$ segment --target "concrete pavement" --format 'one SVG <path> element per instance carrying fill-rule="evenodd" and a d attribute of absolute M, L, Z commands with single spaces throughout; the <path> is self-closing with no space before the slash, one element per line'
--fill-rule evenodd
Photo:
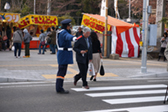
<path fill-rule="evenodd" d="M 55 81 L 56 74 L 58 69 L 57 58 L 56 60 L 56 55 L 51 55 L 49 50 L 44 54 L 46 55 L 38 55 L 38 50 L 31 50 L 30 53 L 31 57 L 29 58 L 23 58 L 19 59 L 14 57 L 14 55 L 13 51 L 1 51 L 0 54 L 0 82 L 16 82 L 35 81 Z M 163 78 L 163 79 L 167 78 L 168 80 L 168 72 L 166 71 L 167 67 L 167 62 L 163 62 L 161 59 L 160 61 L 154 60 L 148 60 L 147 63 L 147 69 L 148 73 L 146 74 L 142 74 L 141 71 L 141 59 L 139 58 L 121 58 L 118 60 L 103 59 L 103 62 L 106 74 L 103 76 L 98 75 L 97 81 L 98 80 L 116 80 L 142 78 L 140 79 L 147 78 L 155 78 L 159 79 Z M 74 64 L 70 65 L 69 65 L 65 81 L 73 81 L 73 76 L 78 73 L 78 68 L 75 59 L 75 54 L 74 57 Z M 24 55 L 24 51 L 23 49 L 21 54 L 22 56 Z M 88 75 L 88 79 L 89 81 L 89 77 Z"/>

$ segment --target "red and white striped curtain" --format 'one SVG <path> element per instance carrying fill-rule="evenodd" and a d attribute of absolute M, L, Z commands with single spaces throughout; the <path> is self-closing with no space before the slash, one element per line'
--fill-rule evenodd
<path fill-rule="evenodd" d="M 112 30 L 112 52 L 110 53 L 115 54 L 119 54 L 120 57 L 138 57 L 139 52 L 139 48 L 140 34 L 140 28 L 135 27 L 131 28 L 128 30 L 120 34 L 117 33 L 116 27 L 113 27 Z"/>

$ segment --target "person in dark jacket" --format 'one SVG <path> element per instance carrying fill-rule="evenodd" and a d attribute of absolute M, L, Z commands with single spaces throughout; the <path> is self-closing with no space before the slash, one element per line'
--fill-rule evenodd
<path fill-rule="evenodd" d="M 8 36 L 7 43 L 7 49 L 9 49 L 11 37 L 11 29 L 9 25 L 8 25 L 6 30 L 7 38 Z"/>
<path fill-rule="evenodd" d="M 42 54 L 44 54 L 45 49 L 45 45 L 46 44 L 42 45 L 42 42 L 45 42 L 45 38 L 46 36 L 43 30 L 41 30 L 40 33 L 41 33 L 39 37 L 40 42 L 39 47 L 39 53 L 37 54 L 41 54 L 41 47 L 41 45 L 43 49 L 43 53 Z"/>
<path fill-rule="evenodd" d="M 52 51 L 51 55 L 52 54 L 55 54 L 56 46 L 56 32 L 55 27 L 51 27 L 51 33 L 47 35 L 51 38 L 51 40 L 50 47 Z"/>
<path fill-rule="evenodd" d="M 100 60 L 102 57 L 101 49 L 100 40 L 99 42 L 98 37 L 96 33 L 95 32 L 91 32 L 91 35 L 90 35 L 92 42 L 92 48 L 93 58 L 92 62 L 94 67 L 95 75 L 96 76 L 91 76 L 90 80 L 96 81 L 96 77 L 99 69 L 100 67 Z"/>
<path fill-rule="evenodd" d="M 84 34 L 83 33 L 81 26 L 80 28 L 79 26 L 78 31 L 76 34 L 76 37 L 78 37 Z"/>
<path fill-rule="evenodd" d="M 23 30 L 24 34 L 24 38 L 25 48 L 25 56 L 22 57 L 27 58 L 31 57 L 30 56 L 30 49 L 29 51 L 30 42 L 32 39 L 32 37 L 29 33 L 27 29 L 25 29 Z"/>
<path fill-rule="evenodd" d="M 83 88 L 88 89 L 89 89 L 89 88 L 88 84 L 86 80 L 87 77 L 88 63 L 92 61 L 92 43 L 90 38 L 89 38 L 91 31 L 88 27 L 85 27 L 83 30 L 83 35 L 79 36 L 77 40 L 74 45 L 74 48 L 73 48 L 76 53 L 76 59 L 80 73 L 79 71 L 79 74 L 75 75 L 74 78 L 74 84 L 76 87 L 77 81 L 81 78 L 82 78 L 83 84 Z"/>
<path fill-rule="evenodd" d="M 65 75 L 66 75 L 68 64 L 73 64 L 73 59 L 72 48 L 71 41 L 75 41 L 76 40 L 76 36 L 75 38 L 74 36 L 70 34 L 70 25 L 71 19 L 66 19 L 62 21 L 61 22 L 62 26 L 62 30 L 58 32 L 57 39 L 57 46 L 58 50 L 57 54 L 58 68 L 57 76 L 56 81 L 56 92 L 60 94 L 67 94 L 70 92 L 66 90 L 64 90 L 63 85 Z"/>
<path fill-rule="evenodd" d="M 22 58 L 20 57 L 21 53 L 21 46 L 23 39 L 22 30 L 21 32 L 20 28 L 18 28 L 14 27 L 13 30 L 14 28 L 13 39 L 13 44 L 15 48 L 14 51 L 14 56 L 17 58 Z M 17 53 L 17 49 L 18 51 L 18 56 Z"/>

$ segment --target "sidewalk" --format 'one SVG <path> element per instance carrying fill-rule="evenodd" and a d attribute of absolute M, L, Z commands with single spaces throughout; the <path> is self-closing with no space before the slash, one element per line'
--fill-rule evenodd
<path fill-rule="evenodd" d="M 58 66 L 57 62 L 56 55 L 51 55 L 49 50 L 44 54 L 46 55 L 38 55 L 38 50 L 31 50 L 30 53 L 31 57 L 29 58 L 23 58 L 19 59 L 14 57 L 13 55 L 14 55 L 13 51 L 1 51 L 0 54 L 0 82 L 22 82 L 29 81 L 27 82 L 38 81 L 55 81 Z M 141 59 L 139 58 L 121 58 L 118 60 L 103 59 L 103 62 L 106 74 L 103 76 L 98 75 L 97 80 L 133 80 L 138 78 L 143 79 L 151 78 L 162 79 L 168 78 L 168 72 L 166 71 L 167 67 L 167 62 L 160 61 L 154 60 L 148 60 L 147 63 L 147 74 L 142 74 L 141 71 Z M 73 76 L 78 73 L 78 68 L 75 59 L 75 54 L 74 57 L 74 64 L 70 65 L 69 65 L 65 81 L 73 81 Z M 21 54 L 22 56 L 24 55 L 24 51 L 23 49 Z M 88 81 L 90 77 L 91 76 L 88 76 Z"/>

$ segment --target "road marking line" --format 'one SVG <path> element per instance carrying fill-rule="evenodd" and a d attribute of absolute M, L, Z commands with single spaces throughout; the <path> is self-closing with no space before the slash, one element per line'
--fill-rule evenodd
<path fill-rule="evenodd" d="M 84 111 L 87 112 L 122 112 L 120 111 L 127 112 L 167 112 L 168 110 L 168 106 L 166 105 L 159 105 L 157 106 L 153 106 L 139 107 L 128 108 L 118 109 L 111 109 L 103 110 L 89 111 Z"/>
<path fill-rule="evenodd" d="M 136 91 L 132 91 L 118 92 L 112 92 L 98 93 L 92 93 L 86 94 L 87 96 L 94 97 L 100 97 L 115 96 L 122 96 L 133 95 L 137 95 L 152 94 L 159 94 L 166 93 L 166 89 L 162 90 L 145 90 L 141 91 L 143 90 Z"/>
<path fill-rule="evenodd" d="M 143 97 L 133 98 L 129 98 L 115 99 L 105 99 L 101 100 L 103 101 L 110 104 L 114 105 L 115 104 L 122 104 L 135 103 L 150 102 L 152 102 L 163 101 L 164 97 L 165 96 L 157 96 L 153 97 Z"/>
<path fill-rule="evenodd" d="M 162 84 L 159 84 L 155 85 L 140 85 L 126 86 L 116 86 L 102 87 L 90 87 L 90 89 L 78 88 L 70 88 L 73 90 L 79 92 L 91 91 L 95 91 L 110 90 L 120 90 L 135 89 L 148 89 L 161 88 L 165 88 L 168 86 L 163 84 Z"/>

